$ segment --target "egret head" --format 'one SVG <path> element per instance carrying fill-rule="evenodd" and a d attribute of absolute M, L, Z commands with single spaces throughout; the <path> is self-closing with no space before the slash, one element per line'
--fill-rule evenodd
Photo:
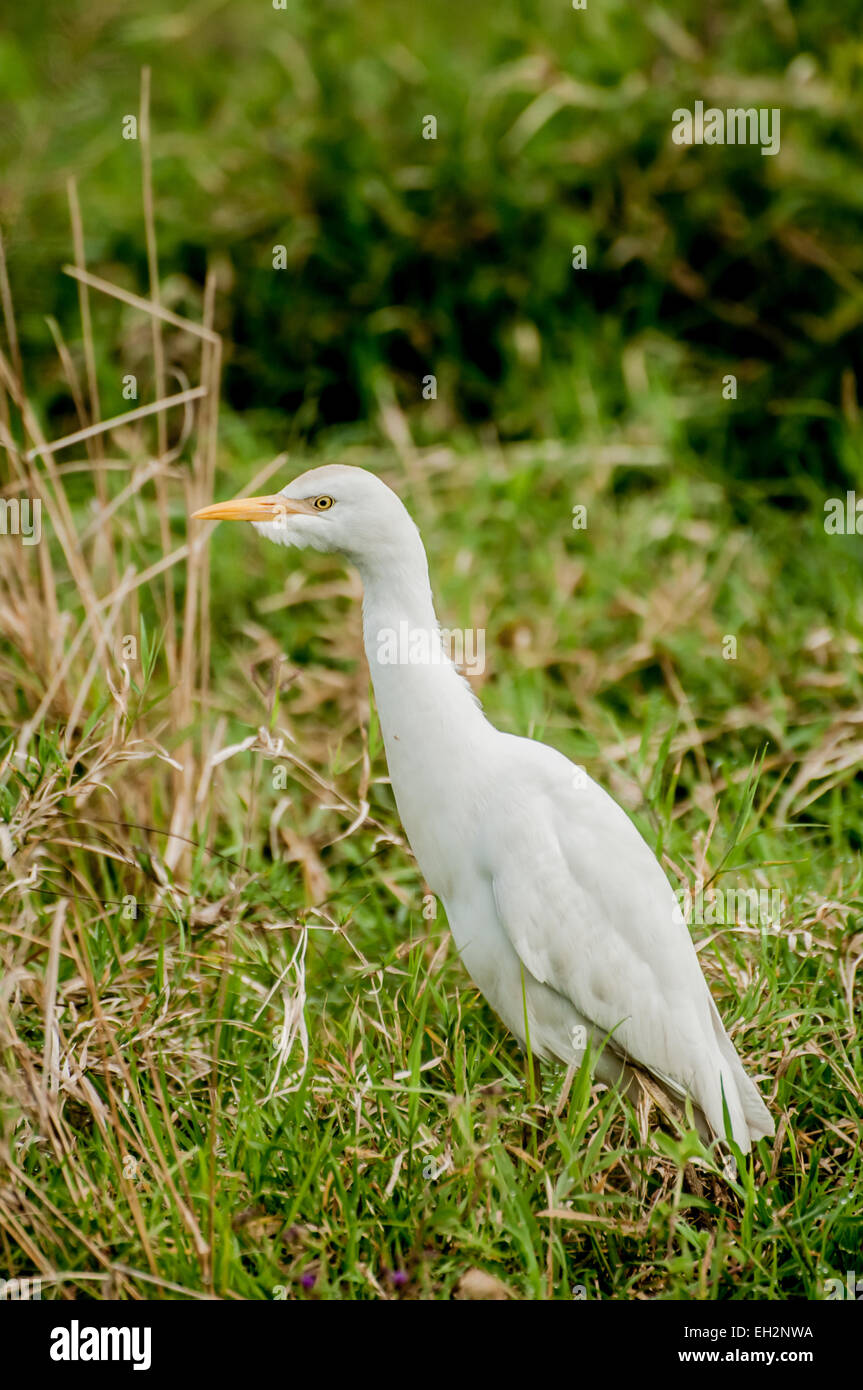
<path fill-rule="evenodd" d="M 195 518 L 206 520 L 250 520 L 260 534 L 275 542 L 289 546 L 343 554 L 365 573 L 381 567 L 396 568 L 421 545 L 418 531 L 398 496 L 374 474 L 357 466 L 327 465 L 303 473 L 278 493 L 213 504 L 194 513 Z"/>

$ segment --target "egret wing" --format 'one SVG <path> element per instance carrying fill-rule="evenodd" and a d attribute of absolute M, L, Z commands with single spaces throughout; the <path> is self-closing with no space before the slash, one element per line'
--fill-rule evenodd
<path fill-rule="evenodd" d="M 721 1128 L 721 1066 L 708 989 L 680 909 L 657 860 L 623 810 L 591 780 L 575 783 L 573 766 L 541 745 L 527 744 L 540 755 L 531 760 L 533 776 L 515 775 L 509 781 L 520 788 L 505 809 L 491 810 L 482 833 L 499 921 L 531 975 L 568 997 L 579 1013 L 612 1037 L 617 1049 L 659 1076 L 677 1083 L 691 1094 Z M 737 1093 L 728 1100 L 733 1111 Z"/>

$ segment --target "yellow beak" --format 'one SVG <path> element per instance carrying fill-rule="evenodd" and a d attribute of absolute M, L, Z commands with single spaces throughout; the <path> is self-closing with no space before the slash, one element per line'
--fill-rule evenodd
<path fill-rule="evenodd" d="M 280 494 L 276 495 L 240 498 L 209 505 L 192 513 L 194 519 L 218 521 L 225 520 L 241 520 L 259 522 L 274 522 L 287 515 L 313 513 L 314 509 L 307 503 L 301 500 L 289 499 Z"/>

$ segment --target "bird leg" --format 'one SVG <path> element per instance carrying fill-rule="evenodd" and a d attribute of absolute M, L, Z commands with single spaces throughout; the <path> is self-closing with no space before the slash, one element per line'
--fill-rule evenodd
<path fill-rule="evenodd" d="M 535 1111 L 542 1097 L 542 1079 L 539 1058 L 525 1049 L 524 1057 L 526 1094 L 529 1108 Z M 522 1126 L 522 1146 L 525 1152 L 536 1154 L 537 1138 L 537 1126 L 529 1123 L 526 1118 Z"/>

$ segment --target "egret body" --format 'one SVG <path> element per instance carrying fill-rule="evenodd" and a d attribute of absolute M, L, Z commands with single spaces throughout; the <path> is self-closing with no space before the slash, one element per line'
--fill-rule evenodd
<path fill-rule="evenodd" d="M 215 504 L 194 514 L 201 519 L 248 519 L 273 542 L 341 554 L 356 566 L 362 579 L 364 640 L 394 794 L 406 834 L 429 886 L 443 903 L 458 950 L 473 980 L 511 1031 L 537 1055 L 570 1063 L 580 1060 L 588 1040 L 600 1079 L 614 1084 L 634 1061 L 681 1097 L 690 1097 L 702 1127 L 724 1137 L 723 1097 L 734 1138 L 745 1152 L 758 1137 L 774 1134 L 773 1120 L 743 1066 L 712 999 L 679 905 L 658 861 L 625 812 L 602 788 L 549 746 L 499 731 L 488 722 L 467 683 L 441 651 L 425 552 L 418 530 L 395 492 L 362 468 L 331 465 L 307 471 L 276 495 Z M 405 631 L 432 636 L 415 644 L 418 660 L 394 661 L 387 635 Z"/>

